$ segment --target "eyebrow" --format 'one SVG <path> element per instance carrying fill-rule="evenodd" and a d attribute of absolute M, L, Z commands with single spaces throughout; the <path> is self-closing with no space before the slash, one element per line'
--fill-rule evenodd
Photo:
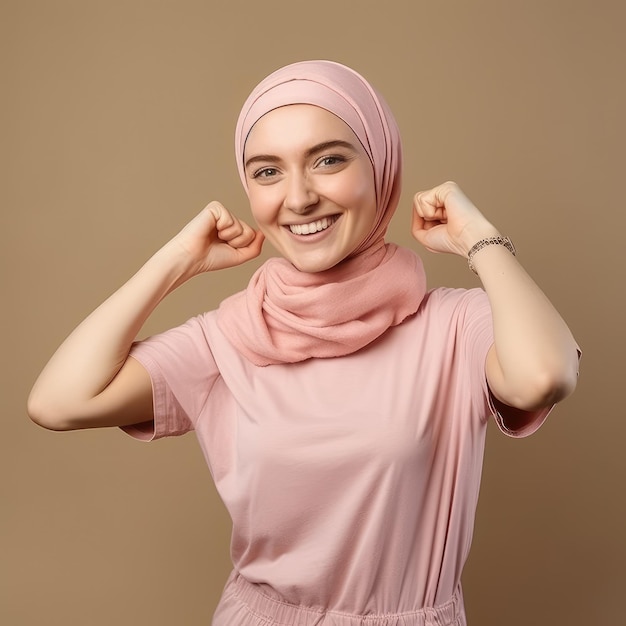
<path fill-rule="evenodd" d="M 345 148 L 350 150 L 356 152 L 355 146 L 349 142 L 342 140 L 331 140 L 317 144 L 306 150 L 305 157 L 308 158 L 315 154 L 328 149 L 335 148 Z M 269 154 L 258 154 L 260 155 L 255 155 L 246 160 L 244 167 L 247 169 L 249 165 L 258 162 L 274 162 L 282 160 L 278 156 Z"/>

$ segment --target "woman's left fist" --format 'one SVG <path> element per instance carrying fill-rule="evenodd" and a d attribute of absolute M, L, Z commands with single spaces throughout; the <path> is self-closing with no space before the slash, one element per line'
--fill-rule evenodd
<path fill-rule="evenodd" d="M 412 224 L 411 232 L 414 238 L 428 250 L 435 253 L 451 253 L 466 257 L 470 248 L 480 239 L 499 235 L 498 231 L 487 220 L 456 183 L 449 181 L 429 190 L 416 193 L 413 201 Z"/>

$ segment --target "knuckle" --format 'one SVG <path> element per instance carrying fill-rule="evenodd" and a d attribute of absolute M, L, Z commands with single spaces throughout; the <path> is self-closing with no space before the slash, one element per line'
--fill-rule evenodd
<path fill-rule="evenodd" d="M 220 202 L 216 201 L 210 201 L 205 208 L 209 210 L 211 212 L 215 214 L 216 213 L 220 213 L 224 208 L 222 204 Z"/>

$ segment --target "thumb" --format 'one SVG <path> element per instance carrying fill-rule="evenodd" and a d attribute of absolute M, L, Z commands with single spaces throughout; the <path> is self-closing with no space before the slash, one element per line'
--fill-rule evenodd
<path fill-rule="evenodd" d="M 414 202 L 412 209 L 411 216 L 412 214 L 411 225 L 411 232 L 414 238 L 418 240 L 421 244 L 425 233 L 425 226 L 426 222 L 422 216 L 417 212 L 417 208 Z"/>

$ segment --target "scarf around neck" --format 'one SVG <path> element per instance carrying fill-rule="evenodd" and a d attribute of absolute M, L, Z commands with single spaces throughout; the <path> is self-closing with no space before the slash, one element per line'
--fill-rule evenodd
<path fill-rule="evenodd" d="M 219 328 L 238 352 L 257 366 L 297 362 L 312 358 L 327 358 L 347 355 L 361 349 L 417 311 L 426 291 L 425 273 L 420 258 L 407 249 L 383 242 L 385 233 L 399 200 L 401 185 L 401 144 L 398 128 L 390 110 L 380 95 L 354 70 L 330 61 L 306 61 L 286 66 L 271 74 L 256 87 L 245 102 L 237 124 L 235 142 L 237 164 L 242 182 L 247 189 L 243 158 L 246 138 L 254 124 L 264 115 L 275 108 L 292 104 L 310 104 L 322 107 L 339 117 L 351 128 L 365 149 L 373 165 L 377 204 L 375 222 L 370 233 L 348 259 L 325 271 L 316 273 L 301 272 L 285 259 L 273 258 L 265 262 L 254 274 L 245 290 L 224 300 L 218 309 L 217 320 Z"/>
<path fill-rule="evenodd" d="M 391 327 L 399 324 L 416 311 L 426 290 L 426 281 L 421 259 L 411 251 L 388 243 L 371 254 L 352 258 L 329 270 L 314 274 L 302 273 L 283 258 L 271 258 L 254 273 L 246 289 L 223 301 L 218 312 L 218 326 L 236 350 L 254 364 L 260 366 L 281 363 L 293 363 L 312 358 L 323 358 L 343 356 L 364 348 Z"/>

